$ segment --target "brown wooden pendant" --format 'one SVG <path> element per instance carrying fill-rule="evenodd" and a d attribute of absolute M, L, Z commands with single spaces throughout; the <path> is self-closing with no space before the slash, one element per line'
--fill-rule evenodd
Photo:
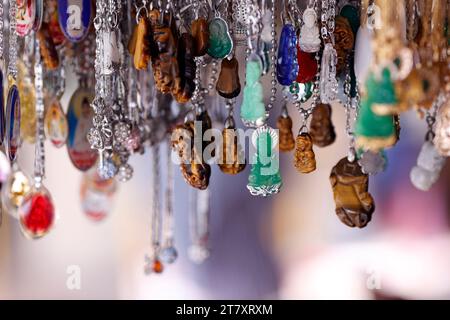
<path fill-rule="evenodd" d="M 175 100 L 180 103 L 184 103 L 188 102 L 191 98 L 195 89 L 195 84 L 194 82 L 196 70 L 196 64 L 194 60 L 194 55 L 193 53 L 194 45 L 192 36 L 188 33 L 183 33 L 180 38 L 178 44 L 178 62 L 180 71 L 181 83 L 179 92 L 173 92 Z"/>

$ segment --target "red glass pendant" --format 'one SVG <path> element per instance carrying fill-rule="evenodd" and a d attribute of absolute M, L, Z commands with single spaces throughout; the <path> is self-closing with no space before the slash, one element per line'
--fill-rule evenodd
<path fill-rule="evenodd" d="M 299 71 L 297 77 L 296 82 L 301 83 L 305 83 L 313 81 L 315 78 L 318 68 L 317 62 L 313 53 L 308 53 L 301 51 L 297 46 L 297 56 L 299 67 Z"/>
<path fill-rule="evenodd" d="M 50 195 L 46 189 L 42 187 L 32 191 L 24 198 L 19 210 L 19 218 L 22 230 L 26 236 L 34 239 L 39 238 L 47 234 L 53 225 L 55 216 L 53 203 Z"/>

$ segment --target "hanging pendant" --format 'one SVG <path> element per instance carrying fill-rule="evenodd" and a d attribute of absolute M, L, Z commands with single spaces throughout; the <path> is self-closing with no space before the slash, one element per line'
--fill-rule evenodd
<path fill-rule="evenodd" d="M 80 187 L 81 206 L 84 213 L 89 219 L 96 222 L 103 221 L 108 216 L 112 209 L 112 201 L 117 188 L 117 183 L 115 179 L 101 179 L 96 170 L 89 170 L 88 172 L 84 173 Z"/>
<path fill-rule="evenodd" d="M 233 48 L 233 41 L 230 34 L 227 22 L 223 19 L 219 17 L 214 17 L 209 23 L 208 30 L 209 28 L 209 42 L 207 52 L 211 57 L 218 59 L 222 59 L 228 56 L 231 52 Z"/>
<path fill-rule="evenodd" d="M 350 227 L 357 227 L 362 228 L 366 226 L 370 221 L 375 208 L 374 202 L 372 197 L 368 191 L 368 183 L 369 179 L 367 175 L 362 172 L 359 164 L 355 161 L 352 162 L 346 157 L 339 161 L 337 165 L 332 170 L 330 176 L 330 181 L 333 191 L 334 198 L 336 206 L 336 213 L 339 219 L 345 224 Z"/>
<path fill-rule="evenodd" d="M 68 134 L 68 124 L 66 116 L 64 112 L 58 99 L 54 98 L 49 104 L 45 112 L 44 125 L 45 135 L 51 142 L 55 147 L 59 148 L 63 146 L 66 142 Z"/>
<path fill-rule="evenodd" d="M 320 98 L 322 103 L 332 103 L 336 98 L 338 90 L 338 84 L 336 74 L 337 55 L 336 51 L 331 43 L 327 43 L 324 48 L 322 56 L 320 80 Z"/>
<path fill-rule="evenodd" d="M 23 199 L 18 210 L 18 212 L 21 229 L 26 236 L 32 239 L 40 238 L 48 233 L 53 225 L 55 217 L 54 206 L 50 195 L 43 185 L 38 188 L 33 188 Z"/>
<path fill-rule="evenodd" d="M 328 104 L 324 104 L 318 103 L 312 112 L 312 116 L 310 124 L 310 133 L 313 143 L 317 146 L 321 147 L 325 147 L 331 145 L 335 140 L 336 136 L 331 116 L 332 112 L 331 106 Z"/>
<path fill-rule="evenodd" d="M 70 159 L 76 168 L 82 171 L 86 171 L 96 163 L 98 156 L 98 152 L 94 149 L 92 149 L 90 144 L 87 139 L 87 134 L 92 126 L 92 120 L 94 115 L 90 104 L 93 100 L 94 94 L 91 90 L 79 87 L 73 94 L 69 102 L 69 107 L 67 112 L 68 130 L 67 147 Z"/>
<path fill-rule="evenodd" d="M 93 19 L 94 12 L 92 7 L 91 0 L 63 0 L 58 2 L 58 19 L 64 36 L 71 42 L 80 42 L 86 37 L 89 31 L 91 23 Z"/>
<path fill-rule="evenodd" d="M 36 7 L 35 0 L 23 0 L 17 1 L 16 24 L 16 31 L 17 35 L 21 37 L 25 37 L 33 28 L 36 16 Z"/>
<path fill-rule="evenodd" d="M 47 70 L 54 70 L 58 67 L 60 63 L 58 53 L 56 49 L 56 45 L 50 33 L 50 25 L 46 23 L 42 23 L 41 29 L 37 32 L 37 37 L 39 40 L 39 49 L 42 56 L 42 59 Z"/>
<path fill-rule="evenodd" d="M 238 60 L 234 57 L 230 59 L 223 59 L 221 65 L 221 69 L 216 85 L 216 89 L 218 94 L 223 97 L 227 99 L 231 99 L 235 98 L 240 94 L 241 88 L 239 77 L 239 67 Z"/>
<path fill-rule="evenodd" d="M 25 196 L 30 192 L 31 188 L 31 179 L 16 167 L 6 180 L 6 182 L 2 183 L 1 194 L 2 203 L 5 208 L 10 215 L 18 219 L 18 209 L 22 202 Z"/>
<path fill-rule="evenodd" d="M 303 26 L 301 27 L 299 41 L 299 46 L 303 52 L 308 53 L 314 53 L 320 50 L 321 43 L 319 29 L 317 25 L 317 14 L 313 8 L 306 8 L 303 14 Z"/>
<path fill-rule="evenodd" d="M 348 19 L 342 16 L 337 16 L 335 22 L 335 29 L 334 33 L 335 39 L 335 48 L 337 56 L 336 70 L 337 74 L 341 73 L 345 68 L 349 56 L 354 48 L 355 42 L 355 37 L 352 28 Z"/>
<path fill-rule="evenodd" d="M 279 159 L 276 150 L 278 146 L 278 136 L 275 130 L 265 125 L 254 131 L 252 138 L 252 143 L 256 149 L 256 153 L 253 160 L 251 170 L 248 181 L 247 187 L 252 195 L 265 197 L 279 192 L 282 185 L 281 176 L 279 170 Z"/>
<path fill-rule="evenodd" d="M 19 92 L 20 100 L 21 118 L 20 127 L 20 131 L 21 139 L 31 144 L 34 144 L 36 136 L 35 134 L 36 130 L 36 114 L 35 105 L 36 101 L 35 88 L 32 82 L 31 83 L 31 78 L 24 63 L 19 61 L 18 66 L 18 72 L 20 81 L 17 83 Z"/>
<path fill-rule="evenodd" d="M 298 74 L 299 68 L 297 58 L 297 38 L 294 26 L 290 24 L 284 25 L 281 33 L 279 46 L 278 51 L 278 58 L 276 66 L 276 70 L 278 82 L 282 85 L 287 86 L 291 85 L 296 79 Z"/>
<path fill-rule="evenodd" d="M 315 155 L 313 149 L 313 142 L 311 137 L 307 132 L 302 132 L 297 136 L 296 141 L 295 151 L 294 158 L 294 164 L 297 170 L 301 173 L 308 173 L 312 172 L 316 170 L 316 164 Z"/>
<path fill-rule="evenodd" d="M 250 56 L 246 66 L 246 83 L 243 92 L 243 99 L 240 113 L 242 121 L 247 127 L 258 127 L 265 123 L 267 116 L 265 106 L 263 100 L 263 87 L 260 81 L 260 78 L 262 74 L 262 68 L 260 58 L 255 54 L 250 55 Z"/>
<path fill-rule="evenodd" d="M 32 29 L 33 31 L 37 31 L 41 28 L 42 20 L 43 22 L 44 8 L 44 0 L 35 0 L 35 17 Z"/>
<path fill-rule="evenodd" d="M 299 68 L 298 74 L 295 82 L 302 83 L 308 83 L 314 80 L 316 76 L 318 68 L 318 65 L 313 54 L 301 51 L 299 47 L 297 49 L 297 57 Z"/>
<path fill-rule="evenodd" d="M 287 111 L 286 105 L 284 105 L 282 110 L 282 114 L 278 118 L 277 123 L 277 127 L 279 131 L 279 150 L 283 152 L 287 152 L 292 151 L 295 147 L 295 141 L 293 136 L 292 127 L 293 125 L 292 120 Z"/>
<path fill-rule="evenodd" d="M 194 93 L 195 89 L 195 84 L 196 64 L 194 60 L 194 40 L 192 36 L 188 33 L 183 33 L 180 38 L 178 42 L 178 47 L 177 56 L 179 68 L 179 73 L 180 83 L 178 91 L 174 90 L 171 92 L 178 103 L 185 103 L 189 101 L 192 97 Z"/>
<path fill-rule="evenodd" d="M 6 148 L 5 146 L 6 153 L 11 162 L 14 162 L 16 159 L 18 149 L 21 143 L 20 138 L 20 121 L 21 117 L 20 100 L 19 93 L 18 89 L 16 85 L 12 85 L 9 89 L 8 94 L 6 108 L 6 127 L 5 140 Z"/>
<path fill-rule="evenodd" d="M 431 141 L 425 141 L 422 147 L 417 160 L 417 165 L 413 167 L 410 173 L 410 178 L 413 185 L 418 189 L 424 191 L 430 190 L 432 186 L 436 183 L 440 176 L 441 171 L 446 163 L 446 157 L 442 156 L 437 150 Z"/>
<path fill-rule="evenodd" d="M 207 20 L 203 18 L 198 18 L 192 22 L 191 27 L 191 34 L 194 40 L 194 55 L 197 57 L 203 56 L 207 53 L 210 34 L 209 33 Z"/>
<path fill-rule="evenodd" d="M 239 138 L 238 133 L 234 125 L 234 120 L 229 120 L 231 121 L 227 121 L 226 125 L 222 132 L 222 146 L 221 150 L 222 152 L 219 158 L 219 168 L 223 173 L 235 175 L 241 172 L 245 169 L 246 165 L 245 155 L 239 142 Z"/>
<path fill-rule="evenodd" d="M 366 94 L 361 101 L 361 105 L 355 125 L 355 137 L 356 146 L 361 149 L 377 152 L 383 149 L 394 145 L 397 141 L 396 128 L 393 115 L 379 115 L 374 112 L 374 108 L 386 108 L 395 105 L 397 101 L 393 82 L 391 80 L 390 71 L 386 68 L 381 72 L 380 79 L 376 79 L 374 73 L 370 73 L 366 83 Z"/>
<path fill-rule="evenodd" d="M 135 30 L 134 48 L 132 49 L 134 57 L 133 61 L 134 63 L 134 67 L 138 70 L 146 70 L 150 61 L 151 54 L 150 50 L 149 43 L 147 39 L 150 35 L 150 27 L 149 22 L 147 17 L 144 16 L 140 18 Z"/>
<path fill-rule="evenodd" d="M 441 155 L 446 156 L 450 156 L 450 132 L 448 128 L 450 128 L 450 100 L 447 99 L 439 109 L 436 119 L 435 136 L 433 142 L 436 148 Z"/>
<path fill-rule="evenodd" d="M 48 24 L 49 33 L 52 39 L 55 46 L 59 46 L 61 44 L 65 41 L 65 37 L 64 34 L 61 29 L 59 21 L 58 12 L 58 1 L 50 0 L 43 0 L 45 1 L 44 5 L 46 12 L 48 12 L 49 17 Z"/>

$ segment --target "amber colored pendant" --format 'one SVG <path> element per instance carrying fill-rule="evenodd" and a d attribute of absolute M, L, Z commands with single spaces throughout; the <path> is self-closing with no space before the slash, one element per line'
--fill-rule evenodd
<path fill-rule="evenodd" d="M 336 137 L 335 130 L 333 125 L 331 116 L 332 114 L 331 106 L 328 104 L 324 104 L 320 103 L 313 109 L 312 116 L 310 127 L 310 134 L 314 144 L 320 147 L 325 147 L 330 145 L 334 142 Z"/>
<path fill-rule="evenodd" d="M 343 223 L 350 227 L 357 227 L 362 228 L 366 226 L 370 221 L 375 208 L 374 202 L 372 197 L 368 191 L 369 176 L 363 173 L 360 166 L 357 161 L 350 162 L 346 156 L 338 162 L 336 166 L 332 170 L 330 176 L 330 180 L 333 191 L 334 198 L 336 206 L 336 214 Z"/>
<path fill-rule="evenodd" d="M 227 99 L 232 99 L 238 96 L 241 90 L 239 75 L 239 68 L 238 61 L 234 56 L 231 60 L 223 59 L 221 65 L 221 69 L 216 86 L 216 91 L 217 89 L 218 94 Z"/>
<path fill-rule="evenodd" d="M 229 126 L 231 127 L 224 128 L 222 132 L 222 154 L 219 160 L 219 166 L 220 170 L 224 173 L 233 175 L 237 174 L 241 172 L 245 169 L 246 165 L 246 159 L 240 144 L 239 143 L 239 138 L 235 129 L 234 126 Z"/>
<path fill-rule="evenodd" d="M 183 33 L 180 38 L 178 42 L 178 49 L 177 56 L 179 68 L 179 72 L 180 84 L 178 91 L 174 90 L 171 92 L 178 103 L 184 103 L 188 102 L 191 98 L 195 90 L 195 82 L 194 82 L 196 71 L 196 64 L 194 60 L 194 43 L 192 36 L 188 33 Z"/>
<path fill-rule="evenodd" d="M 150 59 L 150 50 L 148 46 L 148 42 L 146 38 L 148 37 L 149 29 L 149 20 L 145 17 L 141 17 L 137 26 L 134 55 L 134 65 L 136 69 L 141 70 L 146 69 L 149 63 Z"/>
<path fill-rule="evenodd" d="M 62 109 L 61 105 L 58 99 L 54 98 L 50 103 L 46 111 L 44 121 L 44 128 L 46 137 L 50 140 L 53 145 L 58 148 L 62 147 L 66 142 L 68 134 L 68 124 L 66 116 Z"/>
<path fill-rule="evenodd" d="M 311 136 L 307 133 L 300 133 L 296 139 L 296 147 L 294 157 L 294 164 L 297 169 L 300 173 L 310 173 L 316 169 L 316 164 L 315 155 L 313 149 L 313 144 Z"/>
<path fill-rule="evenodd" d="M 291 118 L 288 114 L 282 115 L 284 114 L 280 115 L 277 121 L 277 127 L 279 131 L 279 147 L 280 151 L 284 152 L 288 152 L 293 150 L 295 147 L 295 142 L 292 130 L 293 123 Z"/>
<path fill-rule="evenodd" d="M 25 196 L 19 208 L 19 219 L 22 230 L 25 235 L 33 239 L 39 238 L 47 234 L 53 225 L 55 217 L 54 206 L 49 192 L 42 186 L 37 189 L 34 189 Z"/>
<path fill-rule="evenodd" d="M 347 60 L 348 55 L 354 47 L 355 41 L 355 37 L 352 29 L 348 19 L 342 16 L 337 16 L 334 34 L 335 38 L 335 48 L 337 55 L 337 65 L 336 63 L 337 72 L 340 73 L 345 67 Z"/>
<path fill-rule="evenodd" d="M 39 46 L 42 58 L 45 66 L 47 70 L 55 70 L 59 65 L 59 58 L 58 53 L 56 49 L 56 45 L 50 33 L 50 26 L 46 23 L 42 23 L 41 29 L 37 32 L 37 36 L 39 40 Z"/>
<path fill-rule="evenodd" d="M 206 54 L 208 48 L 209 38 L 209 34 L 208 23 L 206 19 L 202 18 L 198 18 L 192 22 L 191 29 L 191 34 L 194 39 L 195 49 L 193 54 L 197 57 L 202 56 Z"/>

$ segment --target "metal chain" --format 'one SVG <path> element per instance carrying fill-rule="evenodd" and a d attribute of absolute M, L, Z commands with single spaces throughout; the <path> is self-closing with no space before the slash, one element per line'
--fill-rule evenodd
<path fill-rule="evenodd" d="M 276 29 L 276 19 L 275 12 L 276 0 L 272 0 L 272 4 L 270 9 L 271 11 L 271 37 L 272 35 L 271 43 L 270 56 L 271 62 L 270 60 L 271 76 L 271 94 L 269 102 L 267 105 L 267 110 L 271 110 L 273 107 L 276 100 L 277 87 L 276 72 L 276 61 L 277 57 L 276 56 L 277 52 Z"/>
<path fill-rule="evenodd" d="M 45 154 L 44 143 L 45 139 L 44 128 L 44 105 L 43 82 L 43 69 L 39 47 L 39 41 L 36 37 L 35 46 L 35 64 L 34 69 L 35 77 L 34 82 L 35 86 L 36 106 L 36 140 L 35 153 L 34 174 L 35 184 L 38 188 L 41 184 L 45 174 Z"/>
<path fill-rule="evenodd" d="M 3 63 L 4 59 L 4 12 L 3 1 L 0 1 L 0 59 Z"/>
<path fill-rule="evenodd" d="M 18 51 L 17 44 L 16 22 L 17 6 L 17 0 L 9 0 L 9 52 L 8 71 L 8 75 L 11 80 L 15 81 L 17 77 L 17 49 Z"/>

